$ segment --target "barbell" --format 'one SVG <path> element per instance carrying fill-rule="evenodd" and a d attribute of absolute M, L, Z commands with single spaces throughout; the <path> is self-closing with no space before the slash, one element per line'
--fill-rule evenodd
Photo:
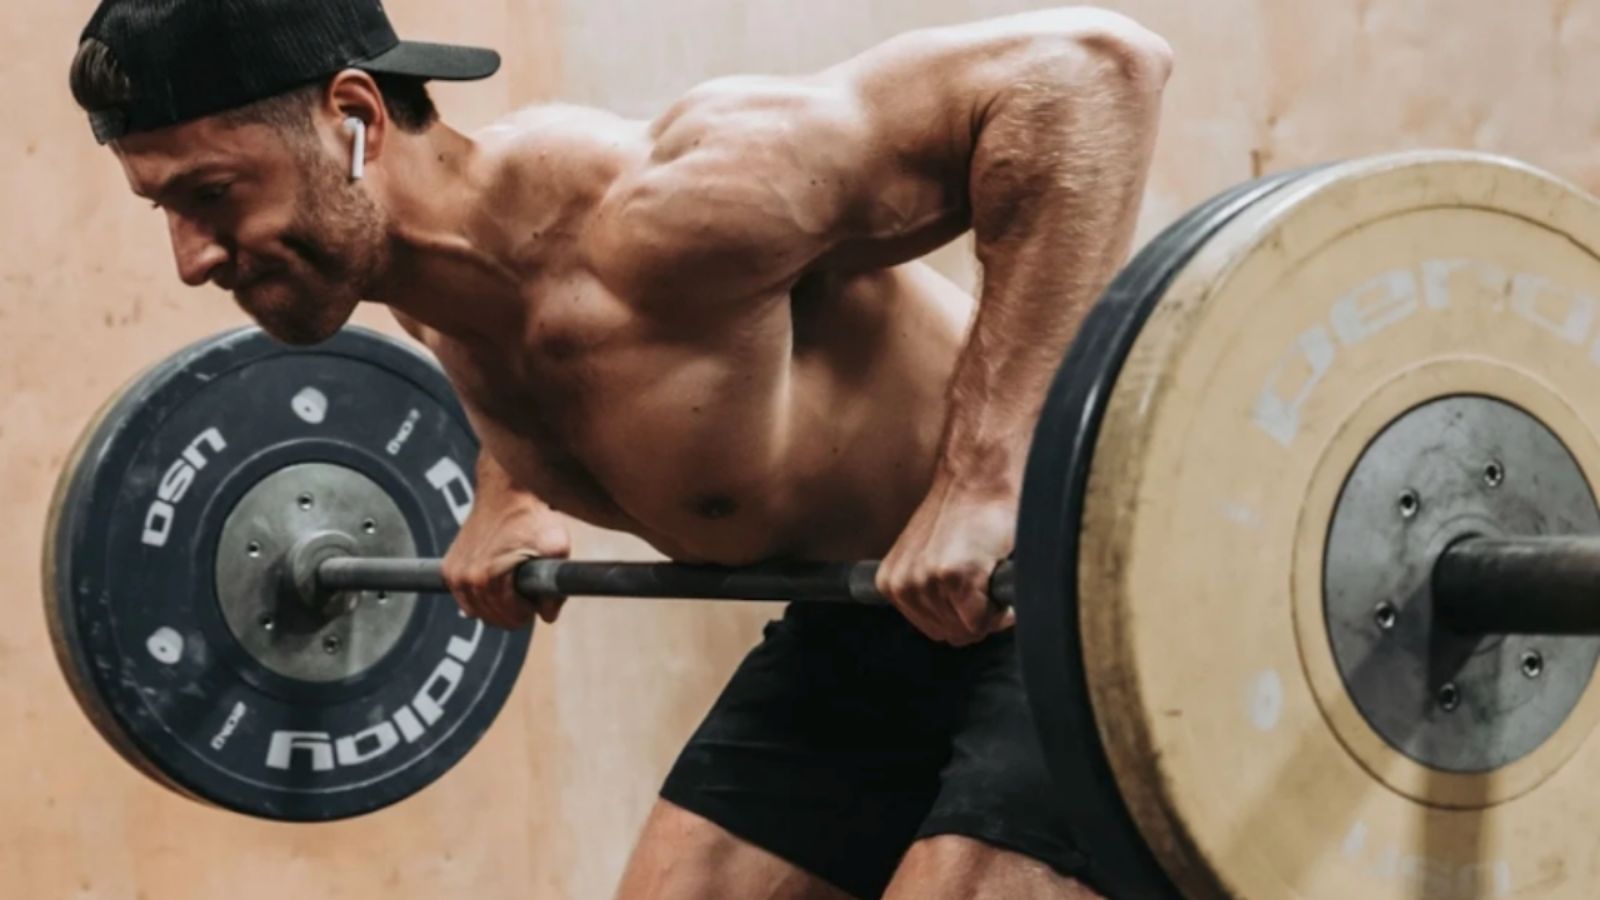
<path fill-rule="evenodd" d="M 1449 629 L 1462 634 L 1600 634 L 1600 603 L 1595 602 L 1595 587 L 1600 584 L 1600 540 L 1569 537 L 1491 538 L 1468 533 L 1441 551 L 1431 566 L 1434 613 Z M 890 605 L 889 599 L 876 588 L 877 560 L 839 563 L 789 563 L 728 567 L 664 563 L 567 561 L 560 559 L 530 559 L 518 565 L 511 578 L 516 591 L 525 598 L 559 595 Z M 325 530 L 300 537 L 283 557 L 281 598 L 295 600 L 327 615 L 345 614 L 359 598 L 349 592 L 399 591 L 448 595 L 440 558 L 361 557 L 349 535 Z M 1011 607 L 1015 599 L 1015 567 L 1003 561 L 989 579 L 988 597 L 998 606 Z M 1516 607 L 1506 606 L 1500 600 L 1536 583 L 1539 593 Z"/>
<path fill-rule="evenodd" d="M 992 596 L 1015 605 L 1023 670 L 1042 741 L 1097 884 L 1119 897 L 1588 896 L 1600 863 L 1592 830 L 1600 787 L 1595 670 L 1600 654 L 1600 390 L 1600 203 L 1572 185 L 1513 160 L 1470 153 L 1419 152 L 1362 159 L 1267 177 L 1225 192 L 1187 214 L 1143 248 L 1091 311 L 1052 384 L 1029 453 L 1014 562 L 995 571 Z M 458 762 L 493 720 L 518 674 L 532 633 L 489 629 L 442 602 L 438 561 L 470 509 L 476 443 L 448 384 L 431 361 L 390 339 L 352 327 L 316 349 L 288 349 L 247 328 L 198 343 L 134 379 L 95 416 L 62 472 L 46 533 L 45 602 L 60 662 L 78 700 L 108 742 L 145 774 L 194 798 L 259 817 L 304 821 L 358 816 L 412 795 Z M 532 560 L 515 577 L 521 592 L 879 603 L 870 560 L 745 568 Z"/>

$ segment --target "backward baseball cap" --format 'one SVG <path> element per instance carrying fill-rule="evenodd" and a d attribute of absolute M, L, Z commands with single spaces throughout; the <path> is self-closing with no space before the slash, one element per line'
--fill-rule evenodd
<path fill-rule="evenodd" d="M 287 91 L 350 68 L 414 78 L 463 81 L 487 78 L 499 70 L 500 56 L 490 49 L 399 40 L 379 0 L 103 0 L 80 38 L 102 42 L 131 83 L 131 99 L 112 108 L 89 111 L 95 137 L 102 145 L 131 134 L 151 131 L 234 109 Z"/>

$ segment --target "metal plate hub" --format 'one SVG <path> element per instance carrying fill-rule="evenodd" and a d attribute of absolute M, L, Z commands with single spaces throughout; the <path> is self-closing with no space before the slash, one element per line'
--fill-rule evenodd
<path fill-rule="evenodd" d="M 1440 552 L 1455 541 L 1480 536 L 1600 533 L 1600 513 L 1580 467 L 1558 438 L 1533 417 L 1506 402 L 1475 396 L 1456 396 L 1424 404 L 1396 420 L 1373 440 L 1345 482 L 1329 531 L 1324 576 L 1326 621 L 1334 656 L 1351 698 L 1368 722 L 1392 747 L 1425 766 L 1469 774 L 1497 769 L 1528 755 L 1556 732 L 1580 700 L 1600 657 L 1600 639 L 1587 637 L 1457 635 L 1436 622 L 1430 575 Z"/>
<path fill-rule="evenodd" d="M 415 556 L 417 547 L 401 510 L 377 483 L 351 468 L 323 463 L 294 465 L 267 476 L 243 496 L 223 524 L 216 560 L 218 603 L 230 629 L 253 659 L 285 677 L 314 682 L 338 681 L 367 671 L 394 647 L 412 617 L 416 594 L 375 591 L 342 598 L 342 613 L 330 616 L 311 608 L 288 588 L 287 557 L 296 542 L 306 535 L 329 529 L 349 537 L 358 556 Z"/>

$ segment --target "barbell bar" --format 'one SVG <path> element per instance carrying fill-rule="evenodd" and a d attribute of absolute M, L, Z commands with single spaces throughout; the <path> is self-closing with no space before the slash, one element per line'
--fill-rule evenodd
<path fill-rule="evenodd" d="M 1452 545 L 1439 556 L 1433 574 L 1435 612 L 1447 626 L 1463 634 L 1600 634 L 1600 538 L 1550 536 L 1508 539 L 1467 538 Z M 761 565 L 737 568 L 666 563 L 611 562 L 532 559 L 517 566 L 512 579 L 518 593 L 528 598 L 546 595 L 820 603 L 889 604 L 888 598 L 875 587 L 879 561 Z M 368 558 L 336 555 L 315 565 L 316 595 L 348 591 L 397 591 L 447 594 L 441 560 L 418 558 Z M 1010 562 L 998 565 L 989 585 L 991 601 L 1009 608 L 1015 596 L 1015 570 Z"/>
<path fill-rule="evenodd" d="M 520 564 L 512 577 L 516 589 L 524 598 L 547 595 L 714 600 L 861 604 L 876 606 L 888 605 L 888 599 L 875 588 L 878 561 L 835 563 L 792 563 L 738 567 L 699 566 L 669 563 L 610 562 L 533 559 Z M 344 591 L 372 591 L 447 592 L 440 559 L 334 557 L 321 562 L 315 571 L 320 593 Z M 1010 606 L 1014 597 L 1014 568 L 1003 562 L 990 578 L 990 597 L 997 605 Z"/>

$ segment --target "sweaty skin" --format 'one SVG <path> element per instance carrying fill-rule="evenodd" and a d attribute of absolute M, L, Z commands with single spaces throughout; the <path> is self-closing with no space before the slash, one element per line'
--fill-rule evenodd
<path fill-rule="evenodd" d="M 532 613 L 509 589 L 508 571 L 529 555 L 565 555 L 567 538 L 561 515 L 636 534 L 675 560 L 744 564 L 773 559 L 885 559 L 879 583 L 910 621 L 933 639 L 965 645 L 1010 624 L 985 601 L 987 573 L 1009 553 L 1028 442 L 1049 381 L 1082 317 L 1128 254 L 1170 65 L 1167 44 L 1124 17 L 1074 7 L 912 32 L 810 77 L 721 78 L 692 90 L 653 122 L 632 121 L 585 107 L 545 106 L 516 114 L 470 137 L 439 124 L 418 135 L 390 123 L 372 78 L 357 70 L 334 78 L 316 111 L 311 149 L 287 147 L 265 126 L 228 124 L 213 118 L 130 138 L 115 145 L 135 192 L 154 198 L 166 211 L 181 277 L 227 289 L 274 336 L 308 343 L 332 335 L 362 298 L 387 304 L 405 328 L 437 355 L 482 439 L 475 510 L 446 560 L 447 578 L 464 607 L 497 625 L 523 625 Z M 750 884 L 815 884 L 778 877 L 703 820 L 684 821 L 657 810 L 624 883 L 623 895 L 715 896 L 706 871 L 749 873 L 728 895 L 763 897 Z M 917 259 L 971 230 L 984 271 L 983 291 L 973 298 Z M 940 882 L 983 895 L 949 837 L 906 858 L 926 860 Z M 350 185 L 347 115 L 368 122 L 365 180 Z"/>

